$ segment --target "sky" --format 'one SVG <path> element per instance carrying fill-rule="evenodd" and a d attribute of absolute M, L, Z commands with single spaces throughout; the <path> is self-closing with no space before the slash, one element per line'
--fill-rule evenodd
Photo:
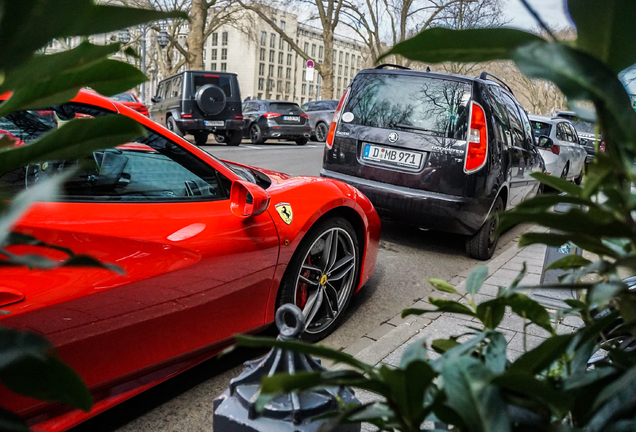
<path fill-rule="evenodd" d="M 535 10 L 539 15 L 551 28 L 560 29 L 571 26 L 573 26 L 565 11 L 565 0 L 528 0 L 528 2 Z M 512 27 L 530 30 L 537 27 L 536 21 L 525 8 L 520 0 L 506 0 L 505 11 L 507 18 L 510 22 L 507 26 Z"/>

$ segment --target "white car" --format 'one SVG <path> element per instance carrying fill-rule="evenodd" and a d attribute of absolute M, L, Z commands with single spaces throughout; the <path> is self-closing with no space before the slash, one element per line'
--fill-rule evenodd
<path fill-rule="evenodd" d="M 580 143 L 578 135 L 571 122 L 563 118 L 555 117 L 542 116 L 530 114 L 529 118 L 538 149 L 544 159 L 546 168 L 546 173 L 566 179 L 574 181 L 576 184 L 580 184 L 582 180 L 585 160 L 587 154 L 584 148 Z"/>

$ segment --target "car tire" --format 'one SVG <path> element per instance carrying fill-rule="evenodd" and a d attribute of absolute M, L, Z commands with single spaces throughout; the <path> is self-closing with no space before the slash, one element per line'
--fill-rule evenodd
<path fill-rule="evenodd" d="M 242 133 L 239 129 L 239 131 L 228 131 L 227 134 L 225 141 L 226 142 L 228 146 L 239 146 L 242 140 Z"/>
<path fill-rule="evenodd" d="M 250 139 L 253 144 L 263 144 L 264 142 L 262 131 L 260 127 L 256 124 L 255 123 L 250 126 L 249 133 Z"/>
<path fill-rule="evenodd" d="M 171 116 L 167 118 L 166 125 L 167 129 L 181 137 L 185 135 L 179 128 L 176 123 L 176 122 L 172 116 Z"/>
<path fill-rule="evenodd" d="M 319 142 L 325 142 L 328 134 L 329 128 L 326 123 L 322 122 L 321 122 L 316 125 L 315 132 L 315 140 Z"/>
<path fill-rule="evenodd" d="M 194 137 L 196 145 L 199 146 L 206 145 L 207 143 L 208 137 L 208 133 L 196 133 L 195 135 L 194 133 Z"/>
<path fill-rule="evenodd" d="M 502 197 L 497 197 L 490 216 L 476 234 L 468 238 L 467 241 L 466 248 L 470 257 L 481 260 L 487 260 L 491 258 L 495 251 L 500 236 L 495 235 L 495 229 L 498 224 L 499 220 L 498 214 L 504 209 Z"/>
<path fill-rule="evenodd" d="M 283 276 L 277 301 L 277 308 L 286 303 L 293 303 L 302 310 L 306 320 L 306 328 L 301 337 L 304 341 L 315 342 L 327 336 L 338 326 L 341 320 L 360 279 L 361 259 L 360 250 L 355 230 L 349 221 L 341 217 L 333 217 L 321 221 L 312 227 L 299 244 Z M 334 249 L 337 255 L 325 256 L 325 252 L 333 253 Z"/>
<path fill-rule="evenodd" d="M 583 168 L 582 167 L 581 171 L 578 176 L 573 179 L 575 180 L 573 180 L 576 185 L 581 185 L 582 183 L 584 172 Z"/>
<path fill-rule="evenodd" d="M 215 141 L 220 144 L 225 143 L 226 141 L 226 136 L 222 134 L 214 134 Z"/>
<path fill-rule="evenodd" d="M 304 138 L 299 138 L 295 140 L 296 144 L 300 146 L 307 144 L 308 140 L 308 138 L 302 137 Z"/>
<path fill-rule="evenodd" d="M 564 167 L 564 168 L 561 174 L 561 178 L 563 179 L 567 179 L 567 177 L 569 170 L 569 160 Z"/>

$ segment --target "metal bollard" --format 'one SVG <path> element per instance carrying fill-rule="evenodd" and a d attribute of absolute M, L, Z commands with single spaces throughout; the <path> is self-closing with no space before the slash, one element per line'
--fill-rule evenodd
<path fill-rule="evenodd" d="M 337 398 L 341 399 L 344 404 L 359 403 L 354 394 L 353 390 L 347 387 L 328 387 L 299 393 L 295 392 L 278 396 L 265 405 L 259 413 L 254 405 L 260 393 L 260 384 L 263 377 L 279 373 L 291 373 L 321 371 L 326 370 L 318 361 L 306 355 L 273 348 L 269 353 L 260 359 L 246 362 L 244 371 L 237 377 L 231 380 L 230 385 L 214 402 L 213 429 L 217 432 L 316 432 L 327 419 L 311 421 L 312 417 L 339 409 Z M 276 324 L 280 333 L 279 340 L 298 340 L 305 327 L 304 317 L 301 310 L 295 305 L 285 304 L 276 313 Z M 340 432 L 358 432 L 362 429 L 360 424 L 341 425 L 332 430 Z M 296 321 L 293 327 L 288 326 L 285 318 L 291 318 Z"/>

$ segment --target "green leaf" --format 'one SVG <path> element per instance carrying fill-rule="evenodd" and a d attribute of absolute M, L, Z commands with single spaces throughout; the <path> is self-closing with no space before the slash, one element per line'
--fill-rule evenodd
<path fill-rule="evenodd" d="M 417 315 L 419 316 L 428 313 L 439 313 L 438 310 L 429 309 L 411 308 L 407 308 L 402 311 L 401 316 L 402 318 L 406 318 L 408 316 L 413 315 Z"/>
<path fill-rule="evenodd" d="M 505 312 L 506 300 L 502 296 L 494 299 L 483 302 L 478 305 L 476 309 L 476 316 L 483 324 L 485 328 L 494 329 L 500 324 L 504 316 Z"/>
<path fill-rule="evenodd" d="M 570 181 L 551 175 L 544 173 L 539 172 L 535 172 L 530 175 L 544 184 L 560 191 L 565 192 L 574 197 L 581 197 L 583 190 L 581 187 L 576 185 Z"/>
<path fill-rule="evenodd" d="M 570 343 L 575 335 L 556 335 L 547 339 L 537 347 L 523 354 L 510 366 L 509 371 L 513 373 L 531 374 L 532 375 L 539 373 L 548 368 L 559 358 L 565 354 Z"/>
<path fill-rule="evenodd" d="M 408 59 L 428 63 L 440 63 L 449 61 L 456 62 L 481 62 L 511 59 L 514 52 L 518 47 L 534 42 L 546 42 L 534 34 L 507 28 L 483 28 L 477 29 L 455 30 L 440 27 L 427 29 L 407 40 L 399 43 L 379 59 L 392 55 L 400 55 Z"/>
<path fill-rule="evenodd" d="M 24 167 L 30 163 L 59 160 L 72 160 L 90 154 L 94 151 L 112 147 L 132 141 L 145 134 L 145 129 L 136 121 L 122 115 L 109 115 L 90 119 L 75 119 L 70 121 L 62 127 L 47 133 L 39 139 L 27 145 L 10 149 L 0 150 L 0 173 L 4 173 L 16 168 Z"/>
<path fill-rule="evenodd" d="M 7 410 L 0 408 L 0 431 L 7 432 L 29 432 L 30 430 L 24 421 L 21 417 Z"/>
<path fill-rule="evenodd" d="M 92 405 L 92 398 L 82 379 L 67 365 L 57 358 L 47 355 L 44 359 L 32 356 L 13 362 L 0 370 L 0 381 L 13 392 L 29 397 L 50 402 L 61 402 L 88 412 Z"/>
<path fill-rule="evenodd" d="M 537 233 L 526 233 L 521 235 L 518 245 L 522 247 L 534 244 L 545 244 L 554 247 L 558 247 L 571 241 L 583 249 L 602 256 L 608 256 L 614 258 L 619 258 L 620 256 L 617 252 L 605 245 L 600 238 L 579 233 L 567 234 Z"/>
<path fill-rule="evenodd" d="M 421 361 L 426 362 L 427 358 L 427 353 L 426 340 L 422 339 L 407 346 L 400 360 L 400 368 L 405 368 L 410 363 L 416 361 Z"/>
<path fill-rule="evenodd" d="M 21 361 L 29 357 L 35 357 L 44 360 L 47 356 L 48 351 L 52 348 L 51 344 L 43 337 L 34 333 L 23 332 L 3 327 L 0 327 L 0 371 L 12 363 Z"/>
<path fill-rule="evenodd" d="M 629 0 L 607 0 L 600 2 L 593 0 L 568 0 L 568 10 L 577 28 L 577 38 L 575 42 L 577 47 L 593 55 L 606 64 L 617 74 L 626 68 L 636 63 L 636 40 L 633 33 L 633 20 L 636 15 L 636 4 Z"/>
<path fill-rule="evenodd" d="M 434 340 L 432 344 L 432 348 L 439 354 L 443 354 L 447 351 L 461 344 L 457 341 L 458 337 L 452 337 L 448 339 L 438 339 Z"/>
<path fill-rule="evenodd" d="M 77 255 L 63 262 L 62 267 L 87 267 L 100 268 L 115 272 L 121 275 L 126 275 L 125 271 L 119 266 L 112 264 L 102 262 L 97 259 L 87 255 Z"/>
<path fill-rule="evenodd" d="M 447 397 L 447 403 L 461 418 L 466 425 L 470 425 L 470 430 L 476 432 L 487 432 L 494 431 L 503 432 L 511 430 L 506 411 L 506 406 L 500 395 L 497 387 L 489 383 L 493 375 L 480 361 L 471 357 L 460 357 L 452 361 L 445 362 L 442 367 L 443 389 Z"/>
<path fill-rule="evenodd" d="M 425 409 L 425 398 L 430 389 L 436 374 L 428 363 L 424 361 L 414 361 L 405 366 L 405 393 L 407 404 L 406 406 L 409 419 L 411 424 L 420 424 L 424 421 L 426 416 L 431 411 Z"/>
<path fill-rule="evenodd" d="M 0 70 L 7 70 L 18 67 L 28 59 L 36 50 L 47 45 L 49 41 L 58 38 L 90 35 L 110 32 L 151 21 L 172 18 L 188 19 L 184 12 L 173 11 L 169 12 L 112 6 L 97 5 L 91 0 L 22 0 L 18 1 L 4 0 L 0 4 Z M 54 17 L 64 17 L 64 19 L 51 19 Z"/>
<path fill-rule="evenodd" d="M 523 201 L 516 206 L 516 209 L 520 210 L 529 211 L 542 212 L 558 204 L 571 204 L 590 207 L 598 207 L 596 204 L 588 199 L 575 196 L 556 194 L 545 194 L 543 195 L 538 195 L 530 199 Z"/>
<path fill-rule="evenodd" d="M 486 367 L 496 374 L 500 374 L 504 372 L 507 361 L 506 350 L 507 346 L 507 342 L 502 334 L 498 332 L 492 332 L 489 336 L 489 341 L 486 345 L 483 351 L 484 361 Z"/>
<path fill-rule="evenodd" d="M 539 402 L 549 408 L 554 413 L 558 415 L 563 415 L 567 410 L 572 401 L 566 394 L 548 383 L 551 381 L 537 379 L 531 374 L 516 372 L 506 372 L 506 373 L 493 379 L 492 383 L 514 393 L 521 394 Z"/>
<path fill-rule="evenodd" d="M 590 304 L 595 305 L 597 308 L 602 309 L 614 298 L 627 290 L 627 285 L 621 282 L 602 283 L 602 282 L 594 284 L 588 291 L 588 300 Z"/>
<path fill-rule="evenodd" d="M 593 262 L 579 255 L 571 254 L 573 255 L 568 255 L 556 261 L 547 266 L 544 270 L 558 269 L 567 270 L 587 266 Z"/>
<path fill-rule="evenodd" d="M 636 403 L 636 367 L 633 367 L 621 375 L 612 383 L 604 387 L 595 400 L 592 409 L 595 413 L 588 423 L 588 428 L 591 432 L 602 431 L 609 421 L 613 420 L 616 415 L 623 412 L 631 407 L 632 413 Z"/>
<path fill-rule="evenodd" d="M 589 386 L 600 380 L 605 380 L 606 378 L 616 374 L 619 372 L 616 368 L 609 366 L 611 367 L 596 367 L 593 369 L 588 369 L 572 375 L 564 377 L 562 385 L 562 390 L 567 391 Z"/>
<path fill-rule="evenodd" d="M 111 95 L 125 91 L 147 80 L 147 77 L 132 65 L 114 60 L 104 59 L 98 62 L 93 62 L 85 66 L 59 72 L 51 75 L 44 79 L 32 82 L 29 86 L 16 87 L 11 97 L 0 106 L 0 118 L 14 111 L 30 108 L 38 108 L 61 104 L 75 97 L 80 89 L 87 86 L 100 93 L 107 95 Z M 28 69 L 23 73 L 29 73 Z"/>
<path fill-rule="evenodd" d="M 552 333 L 554 332 L 550 319 L 550 316 L 547 310 L 540 304 L 538 302 L 523 294 L 515 293 L 505 298 L 506 305 L 510 306 L 514 313 L 529 320 L 529 321 Z"/>
<path fill-rule="evenodd" d="M 474 312 L 466 306 L 456 301 L 451 300 L 437 299 L 429 296 L 429 302 L 437 307 L 437 312 L 446 312 L 457 313 L 471 316 L 475 316 Z"/>
<path fill-rule="evenodd" d="M 343 352 L 318 345 L 312 345 L 298 341 L 286 341 L 262 337 L 254 337 L 243 335 L 234 335 L 235 339 L 238 345 L 250 347 L 258 347 L 279 348 L 300 353 L 329 359 L 337 363 L 341 363 L 346 364 L 362 371 L 369 372 L 373 370 L 372 366 L 358 360 L 352 356 Z"/>
<path fill-rule="evenodd" d="M 468 276 L 466 282 L 466 290 L 469 294 L 474 295 L 479 292 L 482 285 L 488 276 L 488 266 L 482 265 L 472 270 Z"/>
<path fill-rule="evenodd" d="M 433 278 L 427 280 L 433 287 L 440 291 L 456 294 L 458 294 L 454 287 L 453 287 L 447 282 L 441 279 Z"/>

